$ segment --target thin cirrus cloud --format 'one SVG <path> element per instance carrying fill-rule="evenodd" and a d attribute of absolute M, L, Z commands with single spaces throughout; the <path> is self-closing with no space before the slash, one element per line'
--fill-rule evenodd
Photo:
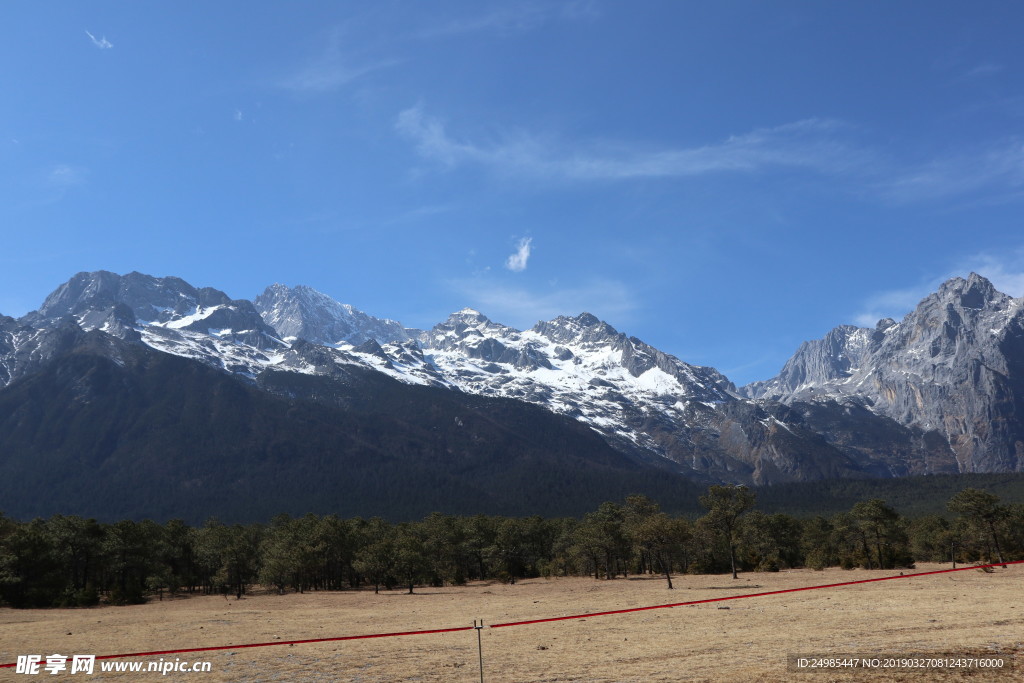
<path fill-rule="evenodd" d="M 538 6 L 524 5 L 510 5 L 476 17 L 462 18 L 426 27 L 418 32 L 419 38 L 440 38 L 463 34 L 489 30 L 523 30 L 533 28 L 543 23 L 549 10 Z"/>
<path fill-rule="evenodd" d="M 880 192 L 889 199 L 897 202 L 906 203 L 960 196 L 981 191 L 1013 191 L 1024 188 L 1024 139 L 1016 137 L 1003 140 L 985 147 L 953 154 L 895 172 L 892 176 L 879 186 Z"/>
<path fill-rule="evenodd" d="M 921 300 L 942 281 L 938 281 L 900 289 L 893 289 L 877 292 L 868 297 L 863 303 L 861 311 L 854 316 L 854 323 L 862 327 L 874 327 L 879 320 L 889 317 L 900 318 L 915 307 Z"/>
<path fill-rule="evenodd" d="M 105 36 L 100 38 L 96 38 L 92 33 L 85 29 L 86 36 L 87 35 L 91 41 L 93 45 L 100 49 L 109 49 L 113 47 L 113 45 Z"/>
<path fill-rule="evenodd" d="M 1004 71 L 1004 65 L 993 63 L 983 63 L 966 70 L 959 74 L 953 81 L 956 82 L 973 81 L 992 77 Z"/>
<path fill-rule="evenodd" d="M 340 56 L 335 55 L 318 61 L 300 69 L 282 80 L 279 84 L 286 89 L 301 92 L 321 93 L 335 90 L 348 84 L 372 72 L 392 66 L 397 62 L 393 60 L 387 60 L 371 63 L 355 65 L 346 63 Z"/>
<path fill-rule="evenodd" d="M 81 168 L 72 166 L 65 164 L 57 164 L 48 171 L 46 178 L 48 184 L 53 187 L 60 188 L 67 188 L 83 184 L 86 179 L 86 171 Z"/>
<path fill-rule="evenodd" d="M 515 272 L 521 272 L 526 270 L 531 253 L 532 247 L 532 238 L 523 238 L 518 241 L 516 251 L 506 259 L 505 266 L 508 270 Z"/>
<path fill-rule="evenodd" d="M 532 30 L 552 21 L 559 20 L 572 21 L 593 19 L 601 14 L 596 4 L 591 0 L 575 0 L 554 4 L 522 3 L 509 3 L 501 4 L 494 10 L 476 15 L 438 23 L 426 27 L 417 32 L 417 37 L 425 39 L 444 38 L 485 31 L 504 33 Z"/>
<path fill-rule="evenodd" d="M 731 137 L 720 143 L 698 147 L 649 151 L 632 149 L 627 146 L 581 151 L 551 151 L 559 146 L 524 133 L 505 137 L 496 143 L 484 144 L 458 139 L 449 135 L 441 121 L 428 115 L 418 105 L 400 112 L 396 122 L 396 131 L 414 143 L 418 155 L 448 168 L 471 164 L 481 165 L 506 174 L 588 181 L 694 176 L 718 172 L 752 172 L 774 167 L 804 168 L 824 172 L 843 172 L 867 164 L 870 154 L 850 147 L 839 140 L 835 133 L 843 124 L 830 120 L 809 119 Z"/>
<path fill-rule="evenodd" d="M 441 120 L 426 113 L 420 104 L 400 112 L 395 122 L 396 132 L 413 143 L 419 156 L 446 169 L 475 165 L 503 175 L 551 180 L 594 181 L 693 177 L 718 173 L 753 173 L 781 169 L 801 170 L 842 179 L 850 190 L 883 202 L 899 204 L 971 199 L 1017 199 L 1024 190 L 1024 138 L 1014 137 L 975 146 L 920 162 L 910 162 L 848 140 L 850 127 L 839 121 L 813 118 L 733 136 L 717 143 L 697 147 L 651 150 L 629 145 L 566 145 L 525 133 L 507 134 L 497 141 L 482 143 L 450 135 Z"/>
<path fill-rule="evenodd" d="M 327 45 L 319 56 L 279 80 L 277 84 L 282 88 L 298 92 L 323 93 L 338 89 L 370 73 L 393 66 L 398 61 L 389 59 L 370 61 L 356 61 L 342 49 L 345 44 L 346 36 L 355 29 L 344 26 L 340 26 L 331 30 Z"/>

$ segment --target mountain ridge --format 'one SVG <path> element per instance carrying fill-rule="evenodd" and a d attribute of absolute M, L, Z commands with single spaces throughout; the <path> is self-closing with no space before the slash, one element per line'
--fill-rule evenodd
<path fill-rule="evenodd" d="M 305 286 L 270 285 L 254 302 L 233 299 L 211 287 L 197 288 L 179 278 L 101 272 L 77 274 L 47 297 L 40 309 L 17 319 L 0 317 L 0 397 L 85 348 L 123 368 L 134 368 L 128 349 L 174 356 L 202 365 L 253 390 L 287 401 L 307 401 L 375 423 L 385 418 L 358 411 L 394 392 L 407 398 L 402 410 L 414 415 L 431 414 L 421 403 L 445 395 L 464 407 L 479 399 L 507 401 L 568 421 L 549 435 L 576 424 L 624 458 L 618 466 L 707 483 L 758 484 L 969 471 L 1021 471 L 1019 415 L 1024 415 L 1024 333 L 1020 301 L 999 293 L 981 276 L 950 280 L 899 323 L 884 319 L 873 329 L 839 325 L 822 339 L 804 342 L 776 378 L 739 388 L 714 368 L 692 365 L 620 331 L 589 313 L 556 317 L 523 331 L 495 322 L 476 309 L 462 308 L 427 330 L 411 330 L 388 318 L 377 318 Z M 453 414 L 449 424 L 402 427 L 423 437 L 422 427 L 438 429 L 440 452 L 448 439 L 458 441 L 459 418 Z M 301 434 L 289 434 L 294 453 L 305 452 Z M 559 472 L 558 454 L 541 468 Z M 385 457 L 371 448 L 365 456 L 371 462 Z M 926 399 L 939 407 L 929 411 L 919 404 Z M 575 446 L 552 451 L 570 454 Z"/>

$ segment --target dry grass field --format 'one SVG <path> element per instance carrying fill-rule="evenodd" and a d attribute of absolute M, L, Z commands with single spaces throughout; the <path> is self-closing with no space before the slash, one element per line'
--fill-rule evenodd
<path fill-rule="evenodd" d="M 1024 680 L 1024 564 L 988 573 L 976 570 L 700 605 L 481 631 L 486 681 L 845 681 Z M 0 610 L 0 663 L 14 662 L 19 654 L 108 654 L 466 626 L 481 617 L 487 624 L 670 603 L 887 576 L 899 572 L 833 571 L 796 570 L 739 576 L 680 576 L 670 592 L 663 579 L 642 577 L 604 581 L 582 578 L 525 580 L 513 585 L 478 583 L 464 587 L 420 588 L 413 596 L 397 591 L 374 595 L 372 591 L 276 595 L 260 593 L 237 600 L 220 596 L 168 599 L 139 606 L 40 610 Z M 476 632 L 465 632 L 241 649 L 179 655 L 182 659 L 211 661 L 212 673 L 102 674 L 65 676 L 39 675 L 47 679 L 122 680 L 187 679 L 209 681 L 479 681 Z M 848 653 L 903 656 L 909 654 L 989 655 L 997 651 L 1009 656 L 1015 667 L 998 672 L 800 673 L 787 670 L 786 654 Z M 2 668 L 0 680 L 33 680 Z M 921 564 L 914 572 L 947 568 Z"/>

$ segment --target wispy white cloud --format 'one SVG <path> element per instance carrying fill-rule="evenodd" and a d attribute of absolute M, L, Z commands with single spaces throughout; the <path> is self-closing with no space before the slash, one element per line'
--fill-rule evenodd
<path fill-rule="evenodd" d="M 411 222 L 415 222 L 435 216 L 453 212 L 457 208 L 451 204 L 433 204 L 414 207 L 402 212 L 384 221 L 388 225 Z"/>
<path fill-rule="evenodd" d="M 531 254 L 531 248 L 532 238 L 523 238 L 518 241 L 516 251 L 506 259 L 505 267 L 509 270 L 515 272 L 523 272 L 527 267 L 529 258 Z"/>
<path fill-rule="evenodd" d="M 843 125 L 830 120 L 810 119 L 730 137 L 721 143 L 691 148 L 654 150 L 640 150 L 630 145 L 590 145 L 585 148 L 566 149 L 566 145 L 524 133 L 508 134 L 496 142 L 485 144 L 458 139 L 449 135 L 440 119 L 425 114 L 421 105 L 401 111 L 396 122 L 398 133 L 413 141 L 420 156 L 450 168 L 465 164 L 477 164 L 505 174 L 590 181 L 692 176 L 725 172 L 751 172 L 780 167 L 812 169 L 821 172 L 841 172 L 865 165 L 871 155 L 843 144 L 834 133 Z"/>
<path fill-rule="evenodd" d="M 511 5 L 486 13 L 471 17 L 463 17 L 426 27 L 419 31 L 419 38 L 437 38 L 488 30 L 522 30 L 534 28 L 544 22 L 548 9 L 533 5 Z"/>
<path fill-rule="evenodd" d="M 915 202 L 964 195 L 984 190 L 1014 190 L 1024 187 L 1024 138 L 1010 138 L 982 149 L 954 154 L 932 160 L 924 164 L 895 171 L 890 179 L 878 186 L 882 194 L 890 199 L 901 202 Z"/>
<path fill-rule="evenodd" d="M 326 92 L 335 90 L 352 82 L 369 73 L 394 65 L 396 61 L 388 60 L 371 63 L 354 65 L 346 63 L 342 58 L 338 57 L 331 59 L 325 59 L 309 65 L 303 68 L 281 81 L 280 85 L 288 90 L 310 92 Z"/>
<path fill-rule="evenodd" d="M 976 79 L 991 76 L 1001 72 L 1004 70 L 1004 65 L 993 63 L 984 63 L 967 70 L 962 76 L 964 79 Z"/>
<path fill-rule="evenodd" d="M 749 376 L 752 371 L 759 370 L 761 375 L 767 377 L 773 376 L 792 354 L 791 348 L 784 351 L 759 354 L 752 360 L 725 368 L 718 368 L 720 372 L 736 382 L 738 376 Z M 715 354 L 706 353 L 710 358 Z M 751 349 L 751 354 L 757 351 Z M 686 353 L 687 358 L 691 356 Z"/>
<path fill-rule="evenodd" d="M 489 141 L 476 141 L 450 134 L 442 120 L 426 113 L 420 104 L 400 112 L 395 125 L 398 133 L 413 143 L 419 156 L 447 169 L 474 165 L 502 175 L 546 180 L 593 181 L 693 177 L 712 174 L 800 170 L 843 180 L 846 191 L 892 204 L 955 201 L 983 202 L 1017 200 L 1024 194 L 1024 136 L 939 155 L 922 162 L 912 162 L 852 141 L 851 127 L 837 121 L 812 118 L 735 135 L 716 143 L 694 147 L 652 149 L 626 143 L 577 143 L 541 137 L 522 131 L 506 132 Z"/>
<path fill-rule="evenodd" d="M 491 10 L 472 16 L 467 16 L 439 22 L 422 28 L 417 34 L 419 38 L 430 39 L 451 37 L 457 35 L 488 31 L 503 33 L 508 33 L 533 30 L 551 21 L 560 20 L 574 21 L 583 20 L 592 20 L 601 14 L 597 6 L 592 0 L 576 0 L 569 2 L 543 4 L 531 2 L 501 3 Z"/>
<path fill-rule="evenodd" d="M 606 320 L 614 326 L 624 324 L 638 307 L 636 296 L 628 286 L 616 280 L 596 279 L 571 287 L 553 287 L 543 290 L 539 290 L 518 286 L 509 286 L 485 277 L 450 280 L 447 284 L 470 305 L 480 310 L 493 320 L 522 329 L 530 327 L 538 321 L 551 319 L 560 315 L 573 315 L 586 311 Z"/>
<path fill-rule="evenodd" d="M 955 71 L 953 77 L 948 83 L 953 86 L 960 86 L 974 82 L 990 79 L 1005 70 L 1004 65 L 992 62 L 985 62 L 968 67 L 962 65 L 954 67 Z"/>
<path fill-rule="evenodd" d="M 859 312 L 853 316 L 854 324 L 871 328 L 881 319 L 890 317 L 898 320 L 915 308 L 924 298 L 938 289 L 942 283 L 954 277 L 966 277 L 973 272 L 988 278 L 997 290 L 1014 297 L 1024 296 L 1024 247 L 999 253 L 981 252 L 967 257 L 940 275 L 922 280 L 915 285 L 876 292 L 865 299 Z"/>
<path fill-rule="evenodd" d="M 54 187 L 61 188 L 68 188 L 74 186 L 83 184 L 86 179 L 86 173 L 85 169 L 64 164 L 57 164 L 49 169 L 46 178 L 48 184 Z"/>
<path fill-rule="evenodd" d="M 1024 296 L 1024 247 L 998 254 L 992 253 L 981 253 L 973 255 L 964 262 L 958 272 L 962 277 L 966 273 L 975 272 L 988 278 L 998 290 L 1014 297 Z"/>
<path fill-rule="evenodd" d="M 861 311 L 853 317 L 854 323 L 862 327 L 874 327 L 880 319 L 891 317 L 897 319 L 901 318 L 912 309 L 944 280 L 940 280 L 900 289 L 885 290 L 873 293 L 864 301 Z"/>
<path fill-rule="evenodd" d="M 279 80 L 278 85 L 286 89 L 300 92 L 321 93 L 338 89 L 370 73 L 393 66 L 399 61 L 390 59 L 366 60 L 356 59 L 343 48 L 348 30 L 344 27 L 338 27 L 331 32 L 327 47 L 318 57 Z"/>
<path fill-rule="evenodd" d="M 92 33 L 87 30 L 85 32 L 91 41 L 93 45 L 100 49 L 109 49 L 113 47 L 113 45 L 105 36 L 100 38 L 96 38 Z"/>

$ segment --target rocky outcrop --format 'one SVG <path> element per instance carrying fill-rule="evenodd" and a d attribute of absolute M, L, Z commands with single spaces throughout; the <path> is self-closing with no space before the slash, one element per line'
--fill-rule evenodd
<path fill-rule="evenodd" d="M 986 278 L 973 273 L 966 279 L 953 277 L 925 299 L 899 323 L 885 319 L 874 330 L 844 326 L 831 331 L 824 339 L 803 344 L 777 378 L 742 388 L 748 396 L 785 402 L 828 400 L 866 405 L 871 411 L 917 431 L 939 434 L 954 454 L 959 472 L 1024 471 L 1024 299 L 1016 299 L 998 291 Z"/>
<path fill-rule="evenodd" d="M 267 324 L 271 326 L 284 338 L 304 339 L 318 344 L 335 345 L 342 343 L 358 345 L 371 339 L 380 343 L 408 341 L 410 337 L 400 323 L 392 320 L 375 318 L 347 304 L 342 304 L 310 287 L 300 285 L 292 288 L 279 284 L 273 284 L 254 300 L 254 304 Z"/>

